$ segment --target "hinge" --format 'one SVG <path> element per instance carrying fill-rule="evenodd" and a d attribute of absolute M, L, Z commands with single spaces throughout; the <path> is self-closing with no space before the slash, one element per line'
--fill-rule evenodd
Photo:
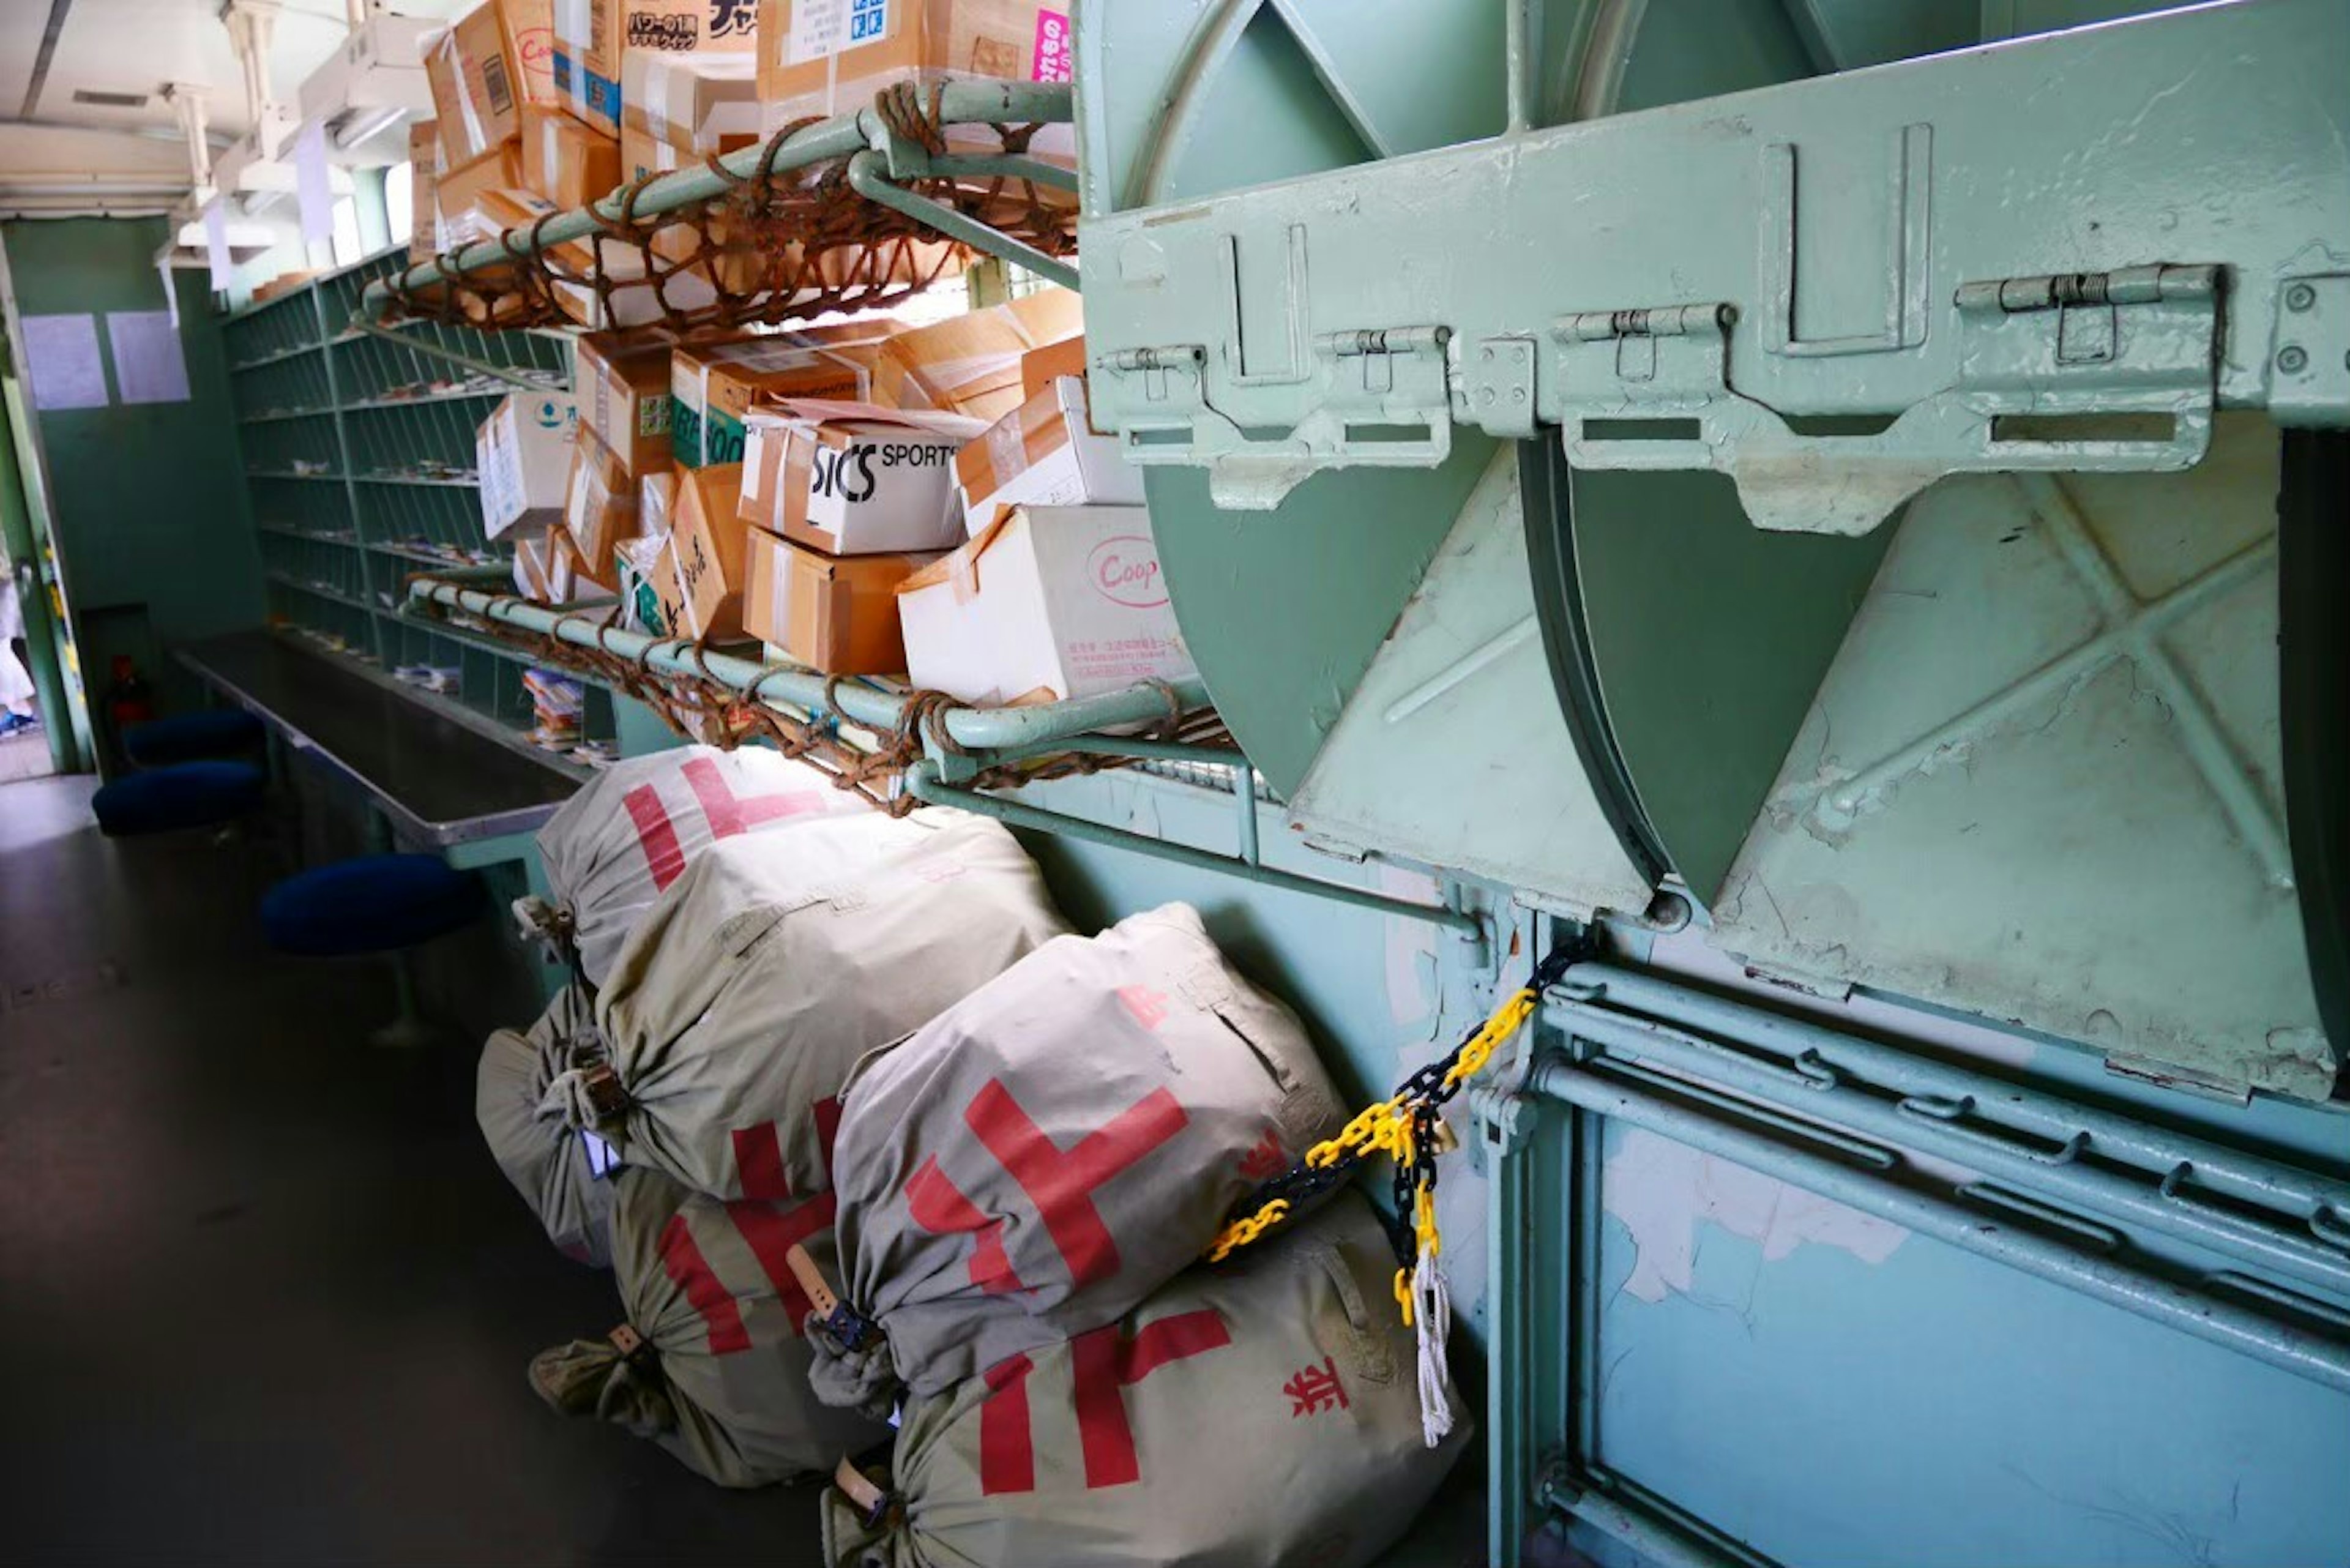
<path fill-rule="evenodd" d="M 1136 464 L 1208 465 L 1211 494 L 1220 507 L 1270 510 L 1303 478 L 1322 469 L 1366 465 L 1433 467 L 1450 456 L 1452 421 L 1447 360 L 1451 329 L 1439 326 L 1404 326 L 1330 332 L 1310 339 L 1304 373 L 1278 383 L 1294 408 L 1294 422 L 1284 426 L 1241 425 L 1212 406 L 1216 363 L 1201 345 L 1119 349 L 1097 359 L 1092 377 L 1097 425 L 1120 431 L 1123 454 Z M 1262 378 L 1249 382 L 1263 393 Z"/>
<path fill-rule="evenodd" d="M 1961 285 L 1952 301 L 1960 346 L 1954 384 L 1914 404 L 1873 434 L 1809 435 L 1737 390 L 1730 352 L 1738 313 L 1724 303 L 1577 314 L 1552 327 L 1559 416 L 1567 459 L 1575 467 L 1635 470 L 1709 468 L 1731 475 L 1755 524 L 1773 530 L 1852 535 L 1867 532 L 1909 496 L 1950 472 L 2026 470 L 2171 472 L 2193 465 L 2209 448 L 2219 349 L 2220 268 L 2158 265 L 2107 272 L 1997 279 Z"/>

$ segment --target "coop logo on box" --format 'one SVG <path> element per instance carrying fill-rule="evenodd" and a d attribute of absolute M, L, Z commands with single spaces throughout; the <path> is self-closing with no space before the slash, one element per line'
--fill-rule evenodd
<path fill-rule="evenodd" d="M 1153 543 L 1148 536 L 1123 535 L 1111 537 L 1097 545 L 1088 556 L 1088 580 L 1106 599 L 1130 608 L 1152 608 L 1169 603 Z"/>

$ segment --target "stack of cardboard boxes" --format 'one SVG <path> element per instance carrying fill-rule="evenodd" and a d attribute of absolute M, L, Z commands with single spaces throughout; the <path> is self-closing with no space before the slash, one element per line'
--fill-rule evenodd
<path fill-rule="evenodd" d="M 855 111 L 891 82 L 978 77 L 1041 81 L 1070 80 L 1068 7 L 1064 0 L 486 0 L 426 44 L 426 65 L 435 106 L 432 145 L 412 144 L 419 217 L 411 254 L 418 258 L 486 240 L 544 210 L 580 207 L 627 182 L 749 146 L 804 118 Z M 664 262 L 695 264 L 673 284 L 671 304 L 691 309 L 722 290 L 753 292 L 765 273 L 764 260 L 717 216 L 703 234 L 682 223 L 658 232 L 652 248 Z M 606 300 L 586 286 L 565 286 L 556 296 L 579 324 L 596 329 L 645 327 L 659 317 L 648 288 L 620 289 Z M 943 244 L 892 254 L 888 282 L 931 277 L 959 253 Z M 600 250 L 605 275 L 622 283 L 650 267 L 608 242 Z M 1046 127 L 1031 151 L 1074 164 L 1068 127 Z M 977 126 L 951 132 L 981 151 L 993 133 Z M 516 201 L 525 192 L 545 206 Z"/>
<path fill-rule="evenodd" d="M 578 340 L 576 421 L 557 399 L 511 398 L 482 431 L 484 526 L 518 541 L 516 582 L 525 596 L 549 604 L 614 592 L 641 629 L 710 642 L 760 641 L 768 658 L 843 676 L 905 674 L 913 684 L 984 704 L 1063 700 L 1191 672 L 1159 567 L 1139 472 L 1089 421 L 1076 296 L 1052 291 L 929 326 L 896 330 L 884 319 L 804 332 L 672 342 L 588 336 Z"/>

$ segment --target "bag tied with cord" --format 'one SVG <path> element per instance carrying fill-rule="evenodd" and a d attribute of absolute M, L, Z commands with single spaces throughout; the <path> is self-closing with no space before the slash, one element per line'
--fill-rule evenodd
<path fill-rule="evenodd" d="M 917 1028 L 1064 929 L 1034 863 L 1003 826 L 969 814 L 933 809 L 898 820 L 879 813 L 822 819 L 788 834 L 740 837 L 709 846 L 647 913 L 612 965 L 596 1004 L 608 1060 L 554 1078 L 545 1101 L 554 1124 L 596 1131 L 627 1164 L 654 1168 L 718 1198 L 785 1199 L 827 1190 L 839 1090 L 861 1054 Z"/>
<path fill-rule="evenodd" d="M 527 1031 L 499 1030 L 486 1040 L 477 1068 L 476 1116 L 483 1135 L 504 1174 L 532 1210 L 558 1250 L 579 1262 L 602 1268 L 610 1262 L 606 1231 L 610 1204 L 608 1185 L 598 1177 L 591 1153 L 579 1135 L 544 1106 L 549 1084 L 560 1074 L 604 1060 L 603 1045 L 593 1022 L 591 1003 L 583 990 L 567 985 Z"/>
<path fill-rule="evenodd" d="M 828 1256 L 829 1194 L 793 1203 L 722 1200 L 694 1193 L 659 1173 L 626 1169 L 616 1175 L 610 1226 L 612 1259 L 626 1320 L 607 1335 L 548 1349 L 532 1360 L 529 1374 L 534 1388 L 556 1410 L 608 1421 L 657 1444 L 696 1472 L 723 1486 L 753 1488 L 831 1467 L 843 1453 L 860 1453 L 888 1439 L 888 1427 L 816 1401 L 806 1378 L 810 1352 L 801 1326 L 809 1304 L 785 1257 L 795 1245 L 819 1259 Z"/>
<path fill-rule="evenodd" d="M 1180 1564 L 1187 1568 L 1362 1568 L 1401 1537 L 1469 1444 L 1470 1424 L 1455 1400 L 1453 1431 L 1435 1450 L 1423 1445 L 1411 1331 L 1403 1327 L 1389 1298 L 1393 1257 L 1382 1229 L 1359 1194 L 1343 1191 L 1315 1214 L 1224 1266 L 1191 1268 L 1124 1318 L 1062 1344 L 1019 1355 L 906 1410 L 888 1469 L 844 1466 L 824 1497 L 823 1519 L 827 1568 L 974 1568 L 1002 1564 Z"/>
<path fill-rule="evenodd" d="M 816 1335 L 818 1391 L 834 1402 L 885 1414 L 902 1386 L 929 1397 L 1013 1355 L 1114 1323 L 1203 1251 L 1235 1201 L 1341 1124 L 1337 1099 L 1296 1018 L 1228 966 L 1191 908 L 1177 904 L 1132 917 L 1095 938 L 1065 937 L 1046 944 L 906 1039 L 861 1062 L 845 1094 L 835 1162 L 845 1316 Z"/>
<path fill-rule="evenodd" d="M 525 932 L 543 940 L 560 959 L 574 960 L 590 986 L 600 986 L 626 938 L 650 906 L 710 845 L 740 836 L 790 829 L 833 815 L 863 814 L 870 809 L 856 794 L 837 788 L 823 772 L 764 748 L 748 747 L 730 752 L 696 744 L 623 761 L 604 771 L 550 816 L 536 836 L 552 896 L 520 899 L 515 911 Z"/>

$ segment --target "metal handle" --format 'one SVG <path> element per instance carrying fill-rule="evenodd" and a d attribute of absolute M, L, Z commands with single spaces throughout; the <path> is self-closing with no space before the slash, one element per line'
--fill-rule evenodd
<path fill-rule="evenodd" d="M 1940 1125 L 1949 1137 L 2012 1157 L 2051 1167 L 2069 1164 L 2088 1147 L 2091 1135 L 2077 1130 L 2064 1144 L 2052 1147 L 2036 1147 L 2020 1140 L 1965 1125 L 1965 1119 L 1972 1114 L 1976 1103 L 1971 1096 L 1950 1097 L 1914 1095 L 1898 1101 L 1896 1112 L 1912 1119 L 1931 1121 Z"/>
<path fill-rule="evenodd" d="M 1978 1181 L 1959 1187 L 1956 1190 L 1959 1197 L 2041 1222 L 2069 1233 L 2100 1251 L 2116 1252 L 2126 1245 L 2126 1237 L 2117 1229 L 1992 1183 Z"/>

